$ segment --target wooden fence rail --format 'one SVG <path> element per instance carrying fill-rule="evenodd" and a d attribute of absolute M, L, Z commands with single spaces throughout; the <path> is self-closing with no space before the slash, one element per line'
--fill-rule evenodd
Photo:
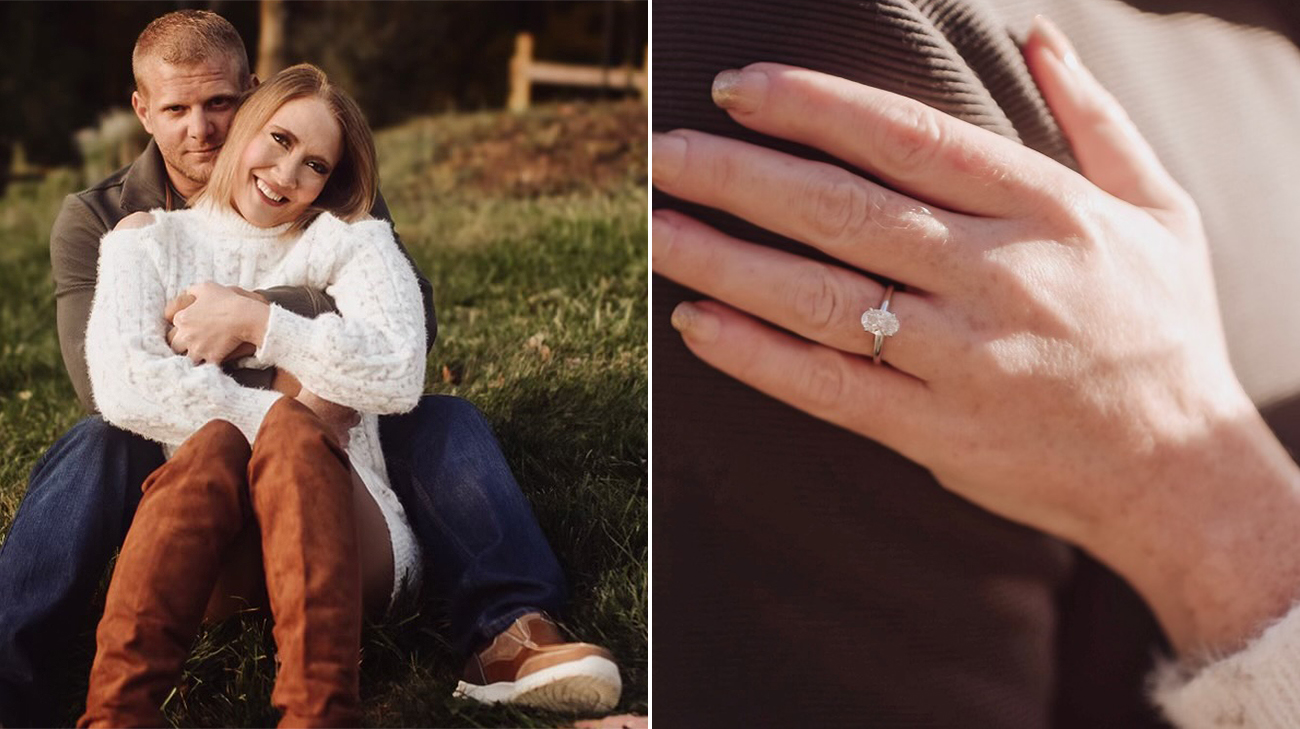
<path fill-rule="evenodd" d="M 624 89 L 636 89 L 643 99 L 647 96 L 647 76 L 645 71 L 649 54 L 644 55 L 642 69 L 626 65 L 612 68 L 599 66 L 568 64 L 533 60 L 533 36 L 523 31 L 516 36 L 515 51 L 510 63 L 510 91 L 507 108 L 512 111 L 524 111 L 530 106 L 532 84 L 598 87 Z"/>

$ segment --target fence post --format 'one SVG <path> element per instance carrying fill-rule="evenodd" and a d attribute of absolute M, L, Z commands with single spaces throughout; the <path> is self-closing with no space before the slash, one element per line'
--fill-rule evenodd
<path fill-rule="evenodd" d="M 648 86 L 650 69 L 648 61 L 648 45 L 643 47 L 643 62 L 640 74 L 635 73 L 635 68 L 632 74 L 633 78 L 633 82 L 640 94 L 641 99 L 644 100 L 648 98 Z"/>
<path fill-rule="evenodd" d="M 530 69 L 533 58 L 533 38 L 531 34 L 526 32 L 521 32 L 516 35 L 515 51 L 510 63 L 510 91 L 508 103 L 508 109 L 513 112 L 523 112 L 529 107 L 531 86 Z"/>

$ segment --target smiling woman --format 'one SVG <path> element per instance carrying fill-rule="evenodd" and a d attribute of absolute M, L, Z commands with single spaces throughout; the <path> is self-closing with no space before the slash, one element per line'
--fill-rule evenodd
<path fill-rule="evenodd" d="M 240 182 L 234 203 L 235 207 L 247 221 L 270 227 L 299 219 L 324 188 L 340 151 L 341 129 L 324 102 L 312 97 L 292 100 L 279 109 L 259 134 L 245 148 L 239 160 L 236 177 Z"/>
<path fill-rule="evenodd" d="M 283 70 L 245 102 L 230 130 L 227 147 L 235 153 L 219 156 L 207 187 L 195 197 L 194 204 L 230 205 L 252 224 L 265 228 L 290 223 L 293 230 L 302 230 L 327 208 L 346 220 L 369 212 L 378 190 L 374 147 L 368 124 L 354 101 L 330 82 L 314 67 L 306 64 Z"/>
<path fill-rule="evenodd" d="M 416 591 L 421 580 L 420 551 L 403 508 L 393 492 L 379 445 L 378 414 L 410 411 L 422 394 L 424 369 L 424 320 L 419 286 L 387 223 L 368 219 L 377 192 L 375 155 L 368 125 L 357 106 L 313 65 L 288 68 L 257 89 L 236 116 L 207 186 L 186 210 L 129 218 L 104 238 L 86 348 L 95 399 L 107 421 L 164 444 L 171 459 L 149 478 L 110 586 L 82 725 L 154 725 L 216 585 L 237 586 L 237 595 L 256 605 L 264 581 L 282 663 L 272 699 L 290 722 L 348 726 L 360 721 L 357 672 L 362 604 L 379 613 Z M 164 330 L 167 317 L 182 331 L 193 304 L 175 303 L 183 294 L 208 300 L 255 349 L 257 363 L 278 368 L 274 392 L 241 387 L 216 366 L 228 354 Z M 307 319 L 242 291 L 279 285 L 305 286 L 330 292 L 340 312 Z M 263 558 L 228 559 L 228 549 L 254 521 Z M 143 673 L 154 679 L 132 683 L 124 678 Z"/>

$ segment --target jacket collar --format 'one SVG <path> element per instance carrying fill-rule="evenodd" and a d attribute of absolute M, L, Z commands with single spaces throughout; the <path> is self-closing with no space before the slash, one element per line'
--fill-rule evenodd
<path fill-rule="evenodd" d="M 151 137 L 144 151 L 131 166 L 123 180 L 120 205 L 124 213 L 147 211 L 158 208 L 167 208 L 168 189 L 171 187 L 161 153 Z M 183 208 L 187 202 L 172 188 L 169 193 L 172 200 L 171 209 Z"/>

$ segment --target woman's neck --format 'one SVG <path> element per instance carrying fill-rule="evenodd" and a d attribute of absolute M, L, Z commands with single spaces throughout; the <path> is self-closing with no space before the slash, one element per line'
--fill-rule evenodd
<path fill-rule="evenodd" d="M 288 235 L 293 224 L 289 222 L 273 227 L 260 227 L 249 222 L 239 214 L 237 210 L 227 204 L 220 204 L 205 200 L 196 204 L 195 209 L 204 212 L 208 220 L 222 230 L 244 238 L 279 238 Z"/>

